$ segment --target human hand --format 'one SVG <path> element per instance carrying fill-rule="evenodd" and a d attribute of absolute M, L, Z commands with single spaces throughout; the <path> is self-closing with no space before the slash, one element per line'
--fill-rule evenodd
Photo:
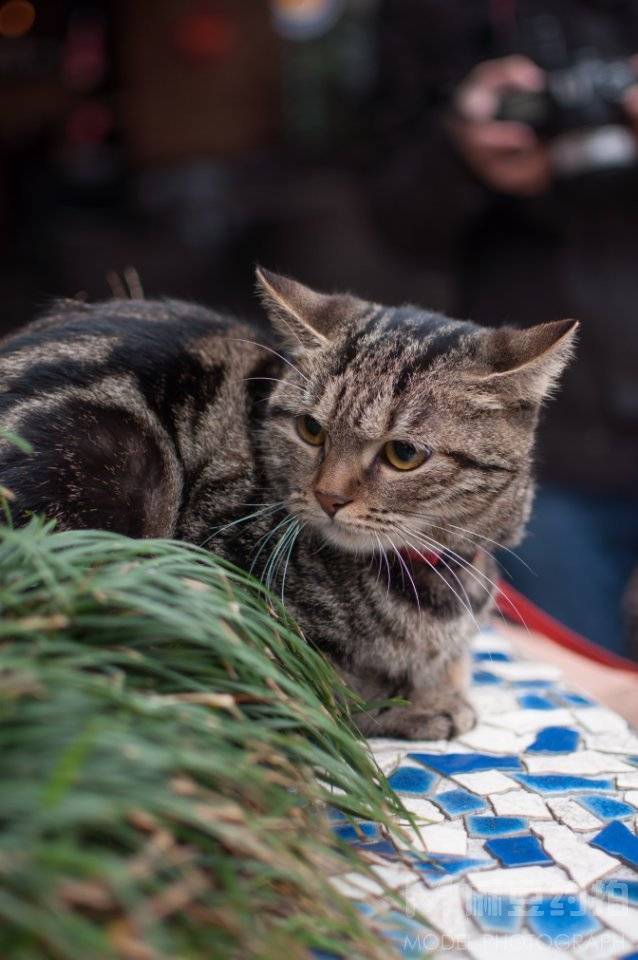
<path fill-rule="evenodd" d="M 634 55 L 628 59 L 636 75 L 636 82 L 627 89 L 623 98 L 623 106 L 635 134 L 638 136 L 638 55 Z"/>
<path fill-rule="evenodd" d="M 516 55 L 505 58 L 482 62 L 473 69 L 457 90 L 454 115 L 450 119 L 450 131 L 458 149 L 468 165 L 490 187 L 501 192 L 523 195 L 532 195 L 544 192 L 550 184 L 552 171 L 549 150 L 538 139 L 531 127 L 521 123 L 494 120 L 502 93 L 506 90 L 517 89 L 535 92 L 542 90 L 545 82 L 543 71 L 526 57 Z"/>

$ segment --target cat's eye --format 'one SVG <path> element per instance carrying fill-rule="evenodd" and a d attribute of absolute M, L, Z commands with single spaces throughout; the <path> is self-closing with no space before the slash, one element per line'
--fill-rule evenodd
<path fill-rule="evenodd" d="M 419 449 L 409 443 L 397 440 L 393 440 L 388 442 L 384 445 L 383 452 L 385 459 L 389 465 L 398 470 L 407 471 L 415 469 L 423 464 L 428 458 L 430 454 L 429 450 Z"/>
<path fill-rule="evenodd" d="M 324 444 L 326 437 L 326 432 L 321 426 L 316 419 L 309 415 L 302 415 L 297 418 L 296 423 L 299 436 L 306 442 L 315 446 L 320 446 Z"/>

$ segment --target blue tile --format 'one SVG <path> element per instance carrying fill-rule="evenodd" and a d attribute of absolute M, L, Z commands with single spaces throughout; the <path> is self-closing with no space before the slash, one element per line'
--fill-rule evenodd
<path fill-rule="evenodd" d="M 332 806 L 328 806 L 326 809 L 327 816 L 332 824 L 339 823 L 347 820 L 346 814 L 342 811 Z"/>
<path fill-rule="evenodd" d="M 521 708 L 533 710 L 552 710 L 556 709 L 555 704 L 547 697 L 536 694 L 524 694 L 518 697 L 518 702 Z"/>
<path fill-rule="evenodd" d="M 535 836 L 529 834 L 525 836 L 505 837 L 488 840 L 485 844 L 486 851 L 497 858 L 504 867 L 512 867 L 553 864 L 554 860 L 547 855 L 539 841 Z"/>
<path fill-rule="evenodd" d="M 638 765 L 638 756 L 627 756 L 625 759 L 629 762 L 635 765 Z"/>
<path fill-rule="evenodd" d="M 376 823 L 368 821 L 362 821 L 355 824 L 347 822 L 333 827 L 334 833 L 341 839 L 347 841 L 362 841 L 368 839 L 372 840 L 379 837 L 379 828 Z"/>
<path fill-rule="evenodd" d="M 352 906 L 361 913 L 365 916 L 372 916 L 375 912 L 375 908 L 370 904 L 366 903 L 362 901 L 352 901 Z"/>
<path fill-rule="evenodd" d="M 430 886 L 435 886 L 447 879 L 461 876 L 470 871 L 484 869 L 494 866 L 494 861 L 486 858 L 475 858 L 457 855 L 432 854 L 428 859 L 415 858 L 413 862 L 415 867 Z"/>
<path fill-rule="evenodd" d="M 636 951 L 631 953 L 623 955 L 624 956 L 619 959 L 622 960 L 638 960 L 638 951 Z"/>
<path fill-rule="evenodd" d="M 425 954 L 429 954 L 438 944 L 438 938 L 431 929 L 426 928 L 415 920 L 396 910 L 392 910 L 376 918 L 377 925 L 381 934 L 392 943 L 401 956 L 413 960 L 420 960 Z"/>
<path fill-rule="evenodd" d="M 459 773 L 465 773 L 489 770 L 523 770 L 519 757 L 512 755 L 494 755 L 478 753 L 449 753 L 444 755 L 425 753 L 408 753 L 409 758 L 432 768 L 444 776 L 449 776 Z"/>
<path fill-rule="evenodd" d="M 580 736 L 577 731 L 568 727 L 556 726 L 548 726 L 539 731 L 534 742 L 528 747 L 526 752 L 531 753 L 570 753 L 575 751 L 579 745 Z"/>
<path fill-rule="evenodd" d="M 612 821 L 590 841 L 591 845 L 598 847 L 612 856 L 621 859 L 638 870 L 638 837 L 619 821 Z"/>
<path fill-rule="evenodd" d="M 586 697 L 578 694 L 562 692 L 556 696 L 567 706 L 584 707 L 592 707 L 597 705 L 596 702 Z"/>
<path fill-rule="evenodd" d="M 417 795 L 423 795 L 429 791 L 437 779 L 432 773 L 415 767 L 404 766 L 397 769 L 387 778 L 390 785 L 396 792 Z"/>
<path fill-rule="evenodd" d="M 469 835 L 476 837 L 496 837 L 524 832 L 529 830 L 528 819 L 519 817 L 470 815 L 466 819 L 466 824 Z"/>
<path fill-rule="evenodd" d="M 380 840 L 375 842 L 355 843 L 353 845 L 368 853 L 375 853 L 387 859 L 396 859 L 403 855 L 397 849 L 391 841 L 387 840 Z"/>
<path fill-rule="evenodd" d="M 601 880 L 594 886 L 592 892 L 607 899 L 617 901 L 635 906 L 638 906 L 638 880 L 634 878 L 615 877 Z"/>
<path fill-rule="evenodd" d="M 517 688 L 523 688 L 550 689 L 556 686 L 556 682 L 555 681 L 543 679 L 520 679 L 511 682 L 512 687 Z"/>
<path fill-rule="evenodd" d="M 420 960 L 430 955 L 432 950 L 438 945 L 438 940 L 434 934 L 426 928 L 422 928 L 422 933 L 404 930 L 387 931 L 382 929 L 381 933 L 393 946 L 398 955 L 409 960 Z"/>
<path fill-rule="evenodd" d="M 531 930 L 539 937 L 550 942 L 559 940 L 559 945 L 564 949 L 567 945 L 565 941 L 584 937 L 601 929 L 601 923 L 585 907 L 576 896 L 555 896 L 540 898 L 532 901 L 529 906 L 528 921 Z"/>
<path fill-rule="evenodd" d="M 441 865 L 429 860 L 414 860 L 414 867 L 422 876 L 429 886 L 436 886 L 446 880 L 451 876 Z"/>
<path fill-rule="evenodd" d="M 484 932 L 512 934 L 517 932 L 521 928 L 524 907 L 521 901 L 511 897 L 482 895 L 474 894 L 471 901 L 471 916 Z"/>
<path fill-rule="evenodd" d="M 635 807 L 625 802 L 614 797 L 595 795 L 574 797 L 580 804 L 596 816 L 603 820 L 610 820 L 621 819 L 633 815 L 637 812 Z"/>
<path fill-rule="evenodd" d="M 607 792 L 613 791 L 614 787 L 613 781 L 609 779 L 594 779 L 571 775 L 538 774 L 538 775 L 516 773 L 514 776 L 517 781 L 535 791 L 542 794 L 554 795 L 577 791 L 584 791 Z"/>
<path fill-rule="evenodd" d="M 454 817 L 463 814 L 482 811 L 486 809 L 486 804 L 484 800 L 477 796 L 461 789 L 455 789 L 437 795 L 432 797 L 432 801 L 442 808 L 447 815 Z"/>
<path fill-rule="evenodd" d="M 487 858 L 482 858 L 468 857 L 460 855 L 446 854 L 431 854 L 430 859 L 442 867 L 448 875 L 457 876 L 470 870 L 477 869 L 482 869 L 494 866 L 493 861 Z"/>
<path fill-rule="evenodd" d="M 473 658 L 475 662 L 510 662 L 513 658 L 508 654 L 501 651 L 478 651 L 473 654 Z"/>
<path fill-rule="evenodd" d="M 485 670 L 478 670 L 473 672 L 472 681 L 475 685 L 501 685 L 503 682 L 501 678 L 490 672 Z"/>

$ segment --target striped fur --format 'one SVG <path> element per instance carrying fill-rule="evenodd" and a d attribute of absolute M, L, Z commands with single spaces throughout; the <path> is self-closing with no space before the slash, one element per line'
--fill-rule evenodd
<path fill-rule="evenodd" d="M 532 498 L 531 454 L 539 406 L 569 356 L 574 324 L 548 324 L 529 331 L 491 331 L 412 307 L 387 308 L 346 295 L 326 296 L 262 270 L 258 279 L 276 334 L 271 340 L 248 326 L 196 306 L 179 302 L 117 301 L 92 305 L 66 302 L 0 346 L 0 430 L 15 432 L 33 445 L 31 454 L 0 438 L 0 481 L 13 492 L 16 523 L 35 511 L 54 517 L 61 528 L 96 527 L 139 537 L 166 536 L 203 544 L 266 580 L 284 599 L 307 637 L 331 657 L 350 683 L 367 699 L 405 698 L 411 705 L 362 713 L 359 727 L 368 734 L 444 738 L 469 727 L 474 719 L 464 696 L 463 664 L 468 637 L 489 611 L 496 572 L 491 553 L 493 543 L 516 544 Z M 432 449 L 430 460 L 412 472 L 395 471 L 379 456 L 384 441 L 394 438 Z M 327 443 L 319 449 L 301 440 L 294 424 L 307 412 L 327 430 Z M 331 520 L 321 509 L 313 491 L 318 487 L 347 493 L 349 501 Z M 436 543 L 442 559 L 436 567 L 413 563 L 404 550 L 431 551 Z"/>

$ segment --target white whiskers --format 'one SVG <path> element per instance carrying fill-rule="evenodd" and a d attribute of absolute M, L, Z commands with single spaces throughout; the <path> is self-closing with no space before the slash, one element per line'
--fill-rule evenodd
<path fill-rule="evenodd" d="M 284 502 L 280 501 L 268 504 L 261 505 L 259 509 L 247 515 L 240 517 L 213 530 L 200 544 L 203 547 L 210 543 L 210 541 L 220 534 L 221 532 L 253 519 L 263 516 L 267 516 L 283 508 Z M 242 504 L 245 506 L 257 506 L 257 504 Z"/>
<path fill-rule="evenodd" d="M 445 546 L 421 531 L 417 531 L 412 528 L 406 528 L 409 534 L 416 537 L 430 549 L 435 549 L 443 555 L 447 554 L 451 558 L 455 560 L 490 597 L 498 593 L 512 609 L 521 623 L 527 628 L 520 612 L 514 603 L 501 589 L 498 584 L 472 563 L 450 547 Z M 497 612 L 502 616 L 504 615 L 497 608 Z M 489 584 L 490 590 L 485 584 Z"/>
<path fill-rule="evenodd" d="M 302 379 L 308 383 L 310 383 L 309 378 L 303 374 L 295 364 L 275 350 L 267 346 L 256 341 L 245 338 L 229 338 L 224 338 L 230 342 L 239 342 L 251 344 L 265 350 L 278 358 L 296 372 Z"/>

